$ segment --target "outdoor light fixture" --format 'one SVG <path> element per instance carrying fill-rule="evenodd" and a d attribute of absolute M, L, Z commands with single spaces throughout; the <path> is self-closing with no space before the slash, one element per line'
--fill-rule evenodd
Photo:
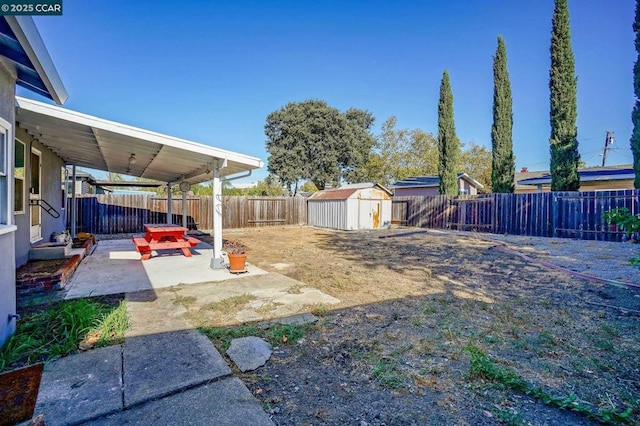
<path fill-rule="evenodd" d="M 135 154 L 132 153 L 128 160 L 129 164 L 129 165 L 133 165 L 137 163 L 137 158 L 136 160 Z"/>

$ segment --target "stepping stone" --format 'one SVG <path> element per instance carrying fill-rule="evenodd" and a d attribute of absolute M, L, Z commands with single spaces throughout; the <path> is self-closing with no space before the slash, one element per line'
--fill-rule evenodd
<path fill-rule="evenodd" d="M 226 353 L 238 367 L 242 372 L 251 371 L 256 369 L 265 364 L 272 354 L 272 346 L 262 338 L 250 336 L 248 337 L 233 339 L 229 348 Z"/>

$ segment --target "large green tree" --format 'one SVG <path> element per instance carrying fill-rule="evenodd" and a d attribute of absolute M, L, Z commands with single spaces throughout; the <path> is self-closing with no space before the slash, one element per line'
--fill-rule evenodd
<path fill-rule="evenodd" d="M 419 129 L 398 129 L 396 116 L 392 116 L 381 125 L 381 133 L 377 135 L 374 149 L 370 154 L 366 163 L 360 170 L 360 181 L 374 181 L 384 185 L 388 185 L 405 178 L 412 176 L 437 174 L 437 140 L 433 135 L 426 133 Z"/>
<path fill-rule="evenodd" d="M 571 45 L 568 4 L 566 0 L 555 0 L 555 8 L 552 21 L 550 83 L 550 122 L 551 126 L 550 147 L 551 158 L 550 165 L 552 191 L 575 191 L 579 189 L 580 183 L 578 171 L 580 156 L 578 151 L 577 130 L 577 79 L 575 75 L 575 63 Z"/>
<path fill-rule="evenodd" d="M 633 156 L 634 168 L 635 174 L 634 187 L 639 190 L 640 186 L 640 1 L 636 0 L 636 8 L 635 19 L 633 27 L 635 34 L 635 46 L 638 57 L 634 65 L 634 84 L 635 104 L 632 113 L 632 117 L 633 129 L 630 143 Z"/>
<path fill-rule="evenodd" d="M 285 191 L 283 190 L 282 185 L 280 185 L 275 177 L 269 175 L 263 180 L 257 182 L 255 186 L 248 188 L 244 190 L 242 195 L 253 196 L 282 196 L 286 195 Z"/>
<path fill-rule="evenodd" d="M 269 154 L 268 163 L 268 171 L 276 177 L 295 194 L 300 180 L 310 180 L 319 189 L 324 189 L 327 184 L 337 184 L 342 180 L 352 180 L 355 171 L 365 164 L 375 141 L 369 130 L 375 118 L 370 112 L 352 108 L 343 113 L 319 100 L 309 100 L 302 102 L 290 103 L 279 110 L 268 114 L 264 131 L 267 137 L 266 147 Z"/>
<path fill-rule="evenodd" d="M 448 71 L 444 70 L 443 76 L 440 87 L 440 92 L 438 110 L 438 174 L 440 182 L 439 187 L 440 194 L 449 195 L 458 195 L 458 183 L 457 181 L 458 165 L 460 157 L 460 143 L 456 135 L 454 122 L 453 103 L 453 98 Z"/>
<path fill-rule="evenodd" d="M 498 193 L 514 193 L 514 186 L 515 162 L 513 153 L 512 130 L 513 123 L 511 87 L 507 67 L 507 57 L 505 44 L 502 37 L 498 35 L 498 43 L 493 65 L 494 81 L 493 104 L 493 122 L 491 134 L 492 146 L 491 191 Z"/>

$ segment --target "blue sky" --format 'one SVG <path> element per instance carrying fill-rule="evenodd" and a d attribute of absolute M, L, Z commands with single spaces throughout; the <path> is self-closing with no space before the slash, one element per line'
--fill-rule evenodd
<path fill-rule="evenodd" d="M 65 107 L 112 120 L 266 159 L 264 127 L 266 115 L 292 101 L 320 99 L 341 110 L 353 107 L 370 110 L 376 117 L 376 134 L 382 121 L 395 114 L 400 128 L 418 128 L 436 134 L 438 93 L 443 70 L 449 69 L 453 91 L 456 130 L 461 141 L 489 146 L 492 115 L 492 62 L 499 33 L 506 41 L 514 106 L 514 148 L 517 169 L 548 170 L 549 104 L 548 98 L 549 46 L 553 0 L 366 1 L 237 1 L 64 0 L 63 16 L 34 18 L 70 95 Z M 635 4 L 634 0 L 569 0 L 572 36 L 578 82 L 578 136 L 580 153 L 588 165 L 600 165 L 606 130 L 615 131 L 614 150 L 609 153 L 607 165 L 631 163 L 629 145 L 633 96 L 632 69 L 636 56 L 632 26 Z M 266 177 L 266 168 L 254 174 L 254 179 Z"/>

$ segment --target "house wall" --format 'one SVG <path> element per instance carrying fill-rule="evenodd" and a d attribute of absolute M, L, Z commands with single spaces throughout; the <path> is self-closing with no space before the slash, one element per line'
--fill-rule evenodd
<path fill-rule="evenodd" d="M 460 194 L 471 195 L 477 195 L 477 188 L 464 179 L 459 179 L 459 192 Z"/>
<path fill-rule="evenodd" d="M 17 128 L 15 137 L 25 144 L 25 156 L 29 159 L 32 147 L 41 152 L 41 198 L 50 204 L 60 215 L 59 219 L 54 218 L 43 210 L 41 216 L 42 228 L 41 233 L 42 239 L 35 242 L 48 241 L 52 232 L 61 232 L 65 230 L 65 211 L 62 207 L 61 169 L 63 161 L 50 150 L 40 143 L 31 139 L 24 129 Z M 26 205 L 24 214 L 15 215 L 17 229 L 15 239 L 15 267 L 21 266 L 28 261 L 30 249 L 32 245 L 30 238 L 30 208 Z M 28 205 L 28 195 L 30 191 L 30 182 L 31 166 L 30 161 L 25 161 L 25 185 L 26 197 L 25 201 Z"/>
<path fill-rule="evenodd" d="M 10 228 L 6 228 L 7 232 L 0 234 L 0 271 L 0 346 L 15 330 L 16 321 L 8 316 L 16 313 L 15 265 L 15 232 Z M 0 117 L 12 124 L 15 132 L 15 84 L 16 78 L 14 69 L 4 58 L 0 58 Z M 9 166 L 7 172 L 9 192 L 1 196 L 6 197 L 5 201 L 13 205 L 13 142 L 10 136 L 8 147 Z M 12 223 L 15 223 L 11 214 Z"/>

